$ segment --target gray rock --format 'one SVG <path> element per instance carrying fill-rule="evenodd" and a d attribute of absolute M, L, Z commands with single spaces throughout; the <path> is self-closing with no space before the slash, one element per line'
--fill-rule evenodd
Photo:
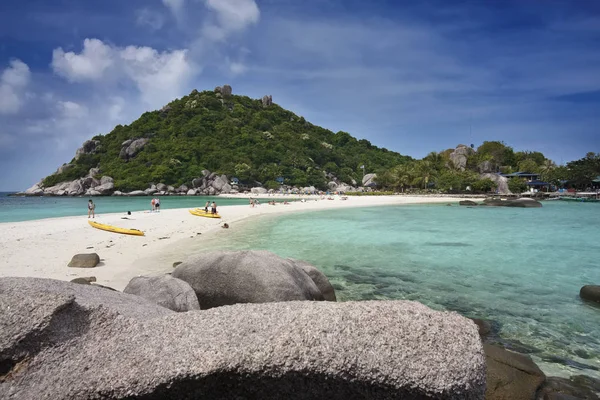
<path fill-rule="evenodd" d="M 147 195 L 152 195 L 158 192 L 159 191 L 155 188 L 147 188 L 149 189 L 145 189 L 144 192 Z"/>
<path fill-rule="evenodd" d="M 328 279 L 322 272 L 312 265 L 304 261 L 291 259 L 288 258 L 287 260 L 297 267 L 302 269 L 313 281 L 322 294 L 325 301 L 337 301 L 334 288 L 333 287 Z"/>
<path fill-rule="evenodd" d="M 87 154 L 95 154 L 100 148 L 100 141 L 96 140 L 88 140 L 83 143 L 83 144 L 81 148 L 77 149 L 75 156 L 75 160 L 79 159 L 82 155 Z"/>
<path fill-rule="evenodd" d="M 332 181 L 330 181 L 327 186 L 328 186 L 329 190 L 336 191 L 338 186 L 338 184 L 336 182 Z"/>
<path fill-rule="evenodd" d="M 591 399 L 596 400 L 600 399 L 599 395 L 600 391 L 600 381 L 589 377 L 579 375 L 581 376 L 573 376 L 569 379 L 557 377 L 548 377 L 546 381 L 537 393 L 537 399 L 544 400 L 572 400 Z"/>
<path fill-rule="evenodd" d="M 183 184 L 178 188 L 175 190 L 180 193 L 184 193 L 188 192 L 189 188 L 184 184 Z"/>
<path fill-rule="evenodd" d="M 106 195 L 112 193 L 112 192 L 114 189 L 114 183 L 112 182 L 108 182 L 94 188 L 94 190 L 98 192 L 102 195 Z"/>
<path fill-rule="evenodd" d="M 197 194 L 196 189 L 189 189 L 186 194 L 190 196 L 196 195 Z"/>
<path fill-rule="evenodd" d="M 125 195 L 129 196 L 144 196 L 147 194 L 144 191 L 140 190 L 137 190 L 130 192 Z"/>
<path fill-rule="evenodd" d="M 234 304 L 239 303 L 257 303 L 302 300 L 324 300 L 323 295 L 311 278 L 302 270 L 289 261 L 267 251 L 243 251 L 237 252 L 217 251 L 195 255 L 189 258 L 176 268 L 173 273 L 173 277 L 183 280 L 190 284 L 196 293 L 202 309 Z"/>
<path fill-rule="evenodd" d="M 65 190 L 67 194 L 72 196 L 81 195 L 85 193 L 85 189 L 82 183 L 82 180 L 75 180 L 74 182 L 73 180 Z"/>
<path fill-rule="evenodd" d="M 221 94 L 222 90 L 223 89 L 219 86 L 217 86 L 216 88 L 215 86 L 214 92 L 217 93 Z"/>
<path fill-rule="evenodd" d="M 600 303 L 600 285 L 586 285 L 581 288 L 580 293 L 580 297 L 585 300 Z"/>
<path fill-rule="evenodd" d="M 232 87 L 229 85 L 225 85 L 221 87 L 221 93 L 224 99 L 232 95 Z"/>
<path fill-rule="evenodd" d="M 255 187 L 251 189 L 251 193 L 254 194 L 266 194 L 268 192 L 267 189 L 266 189 L 262 187 Z"/>
<path fill-rule="evenodd" d="M 232 191 L 233 190 L 231 185 L 228 184 L 230 183 L 226 183 L 221 189 L 221 193 L 231 193 Z"/>
<path fill-rule="evenodd" d="M 203 189 L 204 188 L 203 185 L 205 184 L 205 180 L 202 178 L 196 178 L 191 181 L 193 189 L 194 188 L 199 188 Z"/>
<path fill-rule="evenodd" d="M 73 279 L 69 282 L 80 284 L 84 284 L 89 285 L 93 282 L 96 282 L 96 277 L 92 276 L 90 277 L 81 277 Z"/>
<path fill-rule="evenodd" d="M 123 196 L 123 193 L 120 191 L 117 191 L 113 192 L 112 196 Z"/>
<path fill-rule="evenodd" d="M 534 399 L 538 388 L 545 382 L 545 376 L 529 356 L 508 351 L 500 347 L 488 344 L 483 345 L 486 357 L 487 373 L 487 389 L 485 397 L 486 400 L 529 400 Z"/>
<path fill-rule="evenodd" d="M 56 196 L 63 196 L 67 194 L 65 190 L 59 190 L 56 192 Z"/>
<path fill-rule="evenodd" d="M 217 191 L 221 191 L 222 189 L 228 182 L 227 178 L 223 179 L 223 177 L 217 175 L 211 184 L 212 188 L 213 188 Z"/>
<path fill-rule="evenodd" d="M 362 184 L 363 186 L 367 187 L 376 185 L 376 181 L 377 175 L 373 173 L 374 174 L 367 174 L 363 177 Z"/>
<path fill-rule="evenodd" d="M 465 170 L 467 164 L 468 156 L 474 153 L 474 150 L 467 146 L 460 144 L 456 148 L 449 156 L 450 159 L 453 164 L 454 168 L 461 170 Z"/>
<path fill-rule="evenodd" d="M 170 192 L 174 192 L 175 190 L 175 188 L 174 187 L 169 185 L 168 187 L 167 185 L 167 191 Z"/>
<path fill-rule="evenodd" d="M 94 189 L 88 189 L 85 194 L 87 196 L 98 196 L 102 195 L 102 193 Z"/>
<path fill-rule="evenodd" d="M 217 192 L 215 188 L 211 186 L 212 187 L 207 188 L 206 191 L 207 189 L 207 194 L 212 196 L 217 194 Z"/>
<path fill-rule="evenodd" d="M 86 254 L 78 254 L 72 257 L 72 260 L 69 262 L 68 267 L 75 268 L 95 268 L 100 261 L 100 258 L 97 253 L 88 253 Z"/>
<path fill-rule="evenodd" d="M 100 184 L 103 185 L 107 184 L 108 183 L 114 183 L 114 179 L 112 177 L 108 176 L 102 176 L 100 180 Z"/>
<path fill-rule="evenodd" d="M 23 192 L 23 194 L 31 196 L 39 196 L 44 194 L 43 186 L 41 182 L 39 182 L 34 185 Z"/>
<path fill-rule="evenodd" d="M 505 200 L 499 199 L 492 199 L 486 198 L 483 204 L 488 206 L 503 207 L 531 208 L 539 208 L 543 205 L 538 201 L 531 199 L 524 198 L 518 199 L 509 199 Z"/>
<path fill-rule="evenodd" d="M 95 178 L 99 173 L 100 175 L 100 169 L 98 168 L 91 168 L 88 172 L 86 178 Z M 99 182 L 98 180 L 98 184 L 100 184 Z"/>
<path fill-rule="evenodd" d="M 488 160 L 481 162 L 478 166 L 479 173 L 483 174 L 485 173 L 489 173 L 493 172 L 494 168 L 492 162 Z"/>
<path fill-rule="evenodd" d="M 166 185 L 162 183 L 158 183 L 160 184 L 156 185 L 157 190 L 161 191 L 159 192 L 164 192 L 168 191 L 168 189 L 167 185 Z"/>
<path fill-rule="evenodd" d="M 267 107 L 272 105 L 273 104 L 272 95 L 264 95 L 262 99 L 262 103 L 263 107 Z"/>
<path fill-rule="evenodd" d="M 461 200 L 463 201 L 459 201 L 459 205 L 462 206 L 476 206 L 479 204 L 475 202 L 470 200 Z"/>
<path fill-rule="evenodd" d="M 198 300 L 194 291 L 189 284 L 181 280 L 168 275 L 163 275 L 154 277 L 142 276 L 133 278 L 122 292 L 142 297 L 156 304 L 174 311 L 183 312 L 193 310 L 200 310 Z"/>
<path fill-rule="evenodd" d="M 512 194 L 508 186 L 508 178 L 498 175 L 500 174 L 492 173 L 485 173 L 480 175 L 480 179 L 489 179 L 495 182 L 497 186 L 498 193 L 501 194 Z"/>
<path fill-rule="evenodd" d="M 482 339 L 486 338 L 492 331 L 492 326 L 490 322 L 489 321 L 477 318 L 468 318 L 470 319 L 474 322 L 478 329 L 479 334 Z"/>
<path fill-rule="evenodd" d="M 138 139 L 125 141 L 122 145 L 121 151 L 120 152 L 119 157 L 126 160 L 135 157 L 146 145 L 150 139 L 144 138 L 140 138 Z"/>
<path fill-rule="evenodd" d="M 485 359 L 475 327 L 458 314 L 437 312 L 417 303 L 399 301 L 333 302 L 302 302 L 234 305 L 205 311 L 180 314 L 152 304 L 141 298 L 90 286 L 58 282 L 61 291 L 47 291 L 51 281 L 26 278 L 0 278 L 0 346 L 5 374 L 0 382 L 0 399 L 121 399 L 128 398 L 161 399 L 327 399 L 334 400 L 416 398 L 457 399 L 483 399 L 485 387 Z"/>

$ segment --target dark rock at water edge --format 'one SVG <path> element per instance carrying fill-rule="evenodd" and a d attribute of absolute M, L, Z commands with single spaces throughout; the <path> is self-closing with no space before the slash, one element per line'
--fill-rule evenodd
<path fill-rule="evenodd" d="M 303 300 L 324 300 L 324 296 L 310 276 L 302 269 L 290 261 L 266 251 L 218 251 L 192 256 L 176 267 L 172 276 L 188 283 L 195 291 L 202 309 L 242 303 L 258 303 Z"/>
<path fill-rule="evenodd" d="M 542 203 L 536 200 L 526 198 L 516 199 L 508 199 L 504 200 L 500 199 L 488 199 L 490 198 L 484 200 L 484 203 L 481 205 L 500 207 L 506 207 L 529 208 L 538 208 L 542 207 Z"/>
<path fill-rule="evenodd" d="M 134 296 L 66 282 L 29 278 L 0 278 L 0 302 L 5 312 L 0 313 L 0 359 L 5 367 L 0 384 L 0 399 L 85 399 L 92 398 L 119 399 L 215 398 L 226 399 L 254 398 L 267 399 L 385 399 L 400 398 L 483 399 L 485 387 L 485 357 L 475 327 L 458 314 L 437 312 L 417 303 L 401 301 L 367 302 L 300 302 L 235 305 L 190 313 L 176 313 Z"/>
<path fill-rule="evenodd" d="M 100 261 L 100 256 L 96 253 L 89 253 L 87 254 L 79 254 L 75 255 L 69 263 L 67 267 L 76 268 L 93 268 L 98 265 Z"/>
<path fill-rule="evenodd" d="M 485 396 L 486 400 L 529 400 L 534 399 L 538 389 L 545 380 L 545 376 L 538 366 L 533 362 L 529 356 L 511 352 L 500 347 L 488 344 L 483 345 L 486 357 L 487 373 L 487 387 Z"/>
<path fill-rule="evenodd" d="M 325 275 L 314 266 L 304 261 L 291 259 L 287 259 L 295 265 L 303 270 L 313 281 L 321 292 L 325 301 L 337 301 L 334 288 Z"/>
<path fill-rule="evenodd" d="M 600 285 L 586 285 L 581 288 L 580 293 L 580 297 L 584 300 L 597 303 L 600 303 Z"/>
<path fill-rule="evenodd" d="M 158 305 L 174 311 L 181 312 L 200 309 L 199 303 L 195 293 L 189 284 L 181 280 L 168 275 L 151 277 L 143 276 L 133 278 L 128 284 L 123 291 L 125 293 L 140 296 Z"/>
<path fill-rule="evenodd" d="M 482 339 L 486 337 L 491 333 L 492 333 L 492 326 L 490 322 L 489 321 L 477 318 L 470 318 L 475 324 L 477 326 L 479 334 Z"/>
<path fill-rule="evenodd" d="M 464 201 L 460 201 L 459 204 L 461 206 L 476 206 L 479 204 L 475 202 L 470 200 L 462 200 Z"/>
<path fill-rule="evenodd" d="M 539 400 L 562 400 L 575 399 L 596 400 L 600 399 L 600 381 L 586 376 L 573 376 L 569 379 L 558 377 L 548 377 L 546 381 L 538 391 L 536 399 Z"/>

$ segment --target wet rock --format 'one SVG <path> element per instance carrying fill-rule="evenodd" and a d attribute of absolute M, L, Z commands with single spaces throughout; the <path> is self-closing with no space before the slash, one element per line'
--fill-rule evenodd
<path fill-rule="evenodd" d="M 545 380 L 545 376 L 529 356 L 511 352 L 500 347 L 484 343 L 483 347 L 486 355 L 487 375 L 487 387 L 485 397 L 486 400 L 529 400 L 534 399 L 538 388 L 542 385 Z"/>
<path fill-rule="evenodd" d="M 100 259 L 97 253 L 89 253 L 87 254 L 79 254 L 75 255 L 69 263 L 67 267 L 76 268 L 93 268 L 97 266 L 100 261 Z"/>
<path fill-rule="evenodd" d="M 489 335 L 492 331 L 492 326 L 490 322 L 489 321 L 477 318 L 470 318 L 477 326 L 480 337 L 483 339 Z"/>
<path fill-rule="evenodd" d="M 580 297 L 584 300 L 593 302 L 598 303 L 600 303 L 600 285 L 586 285 L 581 288 L 580 293 Z"/>
<path fill-rule="evenodd" d="M 505 207 L 530 208 L 538 208 L 542 207 L 542 203 L 538 201 L 531 199 L 524 198 L 518 199 L 505 199 L 507 200 L 500 199 L 491 199 L 489 198 L 484 200 L 484 204 L 488 206 Z"/>
<path fill-rule="evenodd" d="M 586 376 L 574 376 L 569 379 L 558 377 L 548 377 L 546 381 L 538 392 L 537 397 L 538 400 L 564 400 L 575 399 L 596 400 L 600 399 L 598 393 L 600 393 L 600 381 L 594 379 Z"/>
<path fill-rule="evenodd" d="M 299 300 L 324 300 L 323 295 L 314 282 L 304 271 L 289 261 L 267 251 L 242 251 L 236 252 L 222 251 L 194 255 L 175 268 L 172 276 L 185 281 L 190 284 L 195 291 L 202 309 L 206 309 L 240 303 L 252 303 L 281 302 Z"/>
<path fill-rule="evenodd" d="M 189 284 L 181 280 L 168 275 L 163 275 L 154 277 L 142 276 L 133 278 L 128 284 L 123 291 L 125 293 L 140 296 L 156 304 L 174 311 L 183 312 L 193 310 L 199 310 L 200 308 L 195 292 Z"/>
<path fill-rule="evenodd" d="M 313 281 L 321 292 L 325 301 L 336 301 L 335 291 L 329 280 L 322 272 L 312 265 L 304 261 L 291 259 L 289 257 L 288 260 L 297 267 L 301 268 Z"/>
<path fill-rule="evenodd" d="M 459 204 L 461 206 L 476 206 L 479 204 L 475 202 L 470 200 L 462 200 L 464 201 L 460 201 Z"/>

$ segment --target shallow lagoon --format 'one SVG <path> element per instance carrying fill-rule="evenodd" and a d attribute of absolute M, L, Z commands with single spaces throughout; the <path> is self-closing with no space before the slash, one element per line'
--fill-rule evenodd
<path fill-rule="evenodd" d="M 581 285 L 600 284 L 600 204 L 546 202 L 542 209 L 473 208 L 439 205 L 398 206 L 301 213 L 252 219 L 217 233 L 201 243 L 196 250 L 217 249 L 266 249 L 285 257 L 304 259 L 319 267 L 332 281 L 340 300 L 380 299 L 399 299 L 416 300 L 436 309 L 457 311 L 464 315 L 493 320 L 496 335 L 493 340 L 519 351 L 529 353 L 548 375 L 584 374 L 600 378 L 600 308 L 582 302 L 578 295 Z"/>

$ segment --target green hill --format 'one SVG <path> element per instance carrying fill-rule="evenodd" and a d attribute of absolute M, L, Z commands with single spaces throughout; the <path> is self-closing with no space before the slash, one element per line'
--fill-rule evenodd
<path fill-rule="evenodd" d="M 353 180 L 360 182 L 363 175 L 362 164 L 368 173 L 385 170 L 411 160 L 411 158 L 373 145 L 367 140 L 359 140 L 342 131 L 335 133 L 307 122 L 304 118 L 280 107 L 265 97 L 263 101 L 230 94 L 230 87 L 225 86 L 214 91 L 193 91 L 189 95 L 170 103 L 159 111 L 147 112 L 128 126 L 117 125 L 109 134 L 96 136 L 86 143 L 69 165 L 61 167 L 60 172 L 45 178 L 43 184 L 47 187 L 86 176 L 91 168 L 100 168 L 101 174 L 113 177 L 116 190 L 126 191 L 147 188 L 149 184 L 159 182 L 175 186 L 189 183 L 205 169 L 232 177 L 250 185 L 260 182 L 267 187 L 278 187 L 277 178 L 282 176 L 286 185 L 301 187 L 312 185 L 323 190 L 333 174 L 340 181 L 351 184 Z"/>

